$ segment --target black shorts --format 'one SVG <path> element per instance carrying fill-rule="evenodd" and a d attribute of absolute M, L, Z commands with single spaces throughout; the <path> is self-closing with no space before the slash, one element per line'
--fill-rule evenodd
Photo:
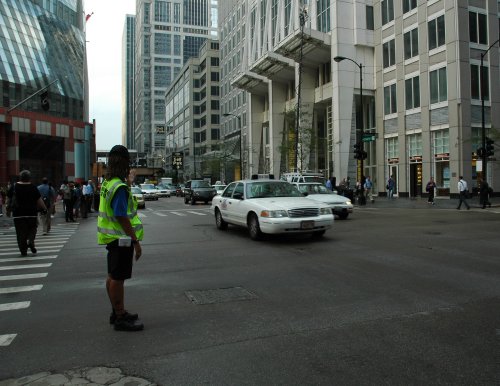
<path fill-rule="evenodd" d="M 106 245 L 106 249 L 108 250 L 107 260 L 108 268 L 108 275 L 114 280 L 124 280 L 128 279 L 132 277 L 132 273 L 133 257 L 134 249 L 133 245 L 129 247 L 118 247 L 118 239 Z"/>

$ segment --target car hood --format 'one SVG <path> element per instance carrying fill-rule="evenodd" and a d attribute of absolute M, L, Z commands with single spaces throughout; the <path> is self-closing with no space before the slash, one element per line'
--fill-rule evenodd
<path fill-rule="evenodd" d="M 153 193 L 157 193 L 159 191 L 155 189 L 142 189 L 143 193 L 149 194 Z"/>
<path fill-rule="evenodd" d="M 312 202 L 308 199 L 304 197 L 273 197 L 271 198 L 256 198 L 248 199 L 249 202 L 262 208 L 273 210 L 274 209 L 280 209 L 287 210 L 295 208 L 307 208 L 326 207 L 327 205 L 321 202 Z"/>

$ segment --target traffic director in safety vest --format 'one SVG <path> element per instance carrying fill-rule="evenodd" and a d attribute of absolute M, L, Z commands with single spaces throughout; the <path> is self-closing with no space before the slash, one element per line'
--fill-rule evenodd
<path fill-rule="evenodd" d="M 108 276 L 106 282 L 106 289 L 113 309 L 109 320 L 115 330 L 130 331 L 138 331 L 144 328 L 143 323 L 139 320 L 138 315 L 126 311 L 124 305 L 124 280 L 131 278 L 134 253 L 136 261 L 142 256 L 140 241 L 143 237 L 143 227 L 137 213 L 137 204 L 130 191 L 129 182 L 130 165 L 129 153 L 126 147 L 117 144 L 111 150 L 108 156 L 108 165 L 106 177 L 101 187 L 97 232 L 98 244 L 106 245 L 107 253 Z"/>

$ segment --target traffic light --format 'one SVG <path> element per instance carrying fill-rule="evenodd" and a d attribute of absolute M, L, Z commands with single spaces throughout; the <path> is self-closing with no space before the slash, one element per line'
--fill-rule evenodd
<path fill-rule="evenodd" d="M 493 156 L 494 154 L 494 141 L 491 139 L 487 137 L 486 140 L 486 156 Z"/>
<path fill-rule="evenodd" d="M 358 160 L 363 160 L 367 158 L 367 152 L 363 150 L 362 149 L 362 144 L 360 143 L 356 143 L 354 146 L 354 158 Z"/>
<path fill-rule="evenodd" d="M 48 96 L 49 95 L 47 91 L 45 91 L 41 94 L 40 95 L 40 99 L 41 107 L 44 111 L 48 111 L 50 109 L 50 105 L 49 101 Z"/>
<path fill-rule="evenodd" d="M 362 159 L 360 158 L 361 154 L 361 144 L 359 143 L 355 143 L 354 146 L 354 158 L 357 159 Z"/>

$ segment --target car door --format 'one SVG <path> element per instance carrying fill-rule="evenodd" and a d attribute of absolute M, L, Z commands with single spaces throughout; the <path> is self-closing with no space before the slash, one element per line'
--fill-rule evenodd
<path fill-rule="evenodd" d="M 236 182 L 229 184 L 227 188 L 223 193 L 219 199 L 220 201 L 219 208 L 221 212 L 223 218 L 226 222 L 233 223 L 232 219 L 234 216 L 233 211 L 232 198 L 232 194 L 237 184 Z"/>
<path fill-rule="evenodd" d="M 231 211 L 233 215 L 233 219 L 234 223 L 241 225 L 246 225 L 246 221 L 247 211 L 246 207 L 244 204 L 244 183 L 238 182 L 233 192 L 230 203 L 231 207 Z"/>

